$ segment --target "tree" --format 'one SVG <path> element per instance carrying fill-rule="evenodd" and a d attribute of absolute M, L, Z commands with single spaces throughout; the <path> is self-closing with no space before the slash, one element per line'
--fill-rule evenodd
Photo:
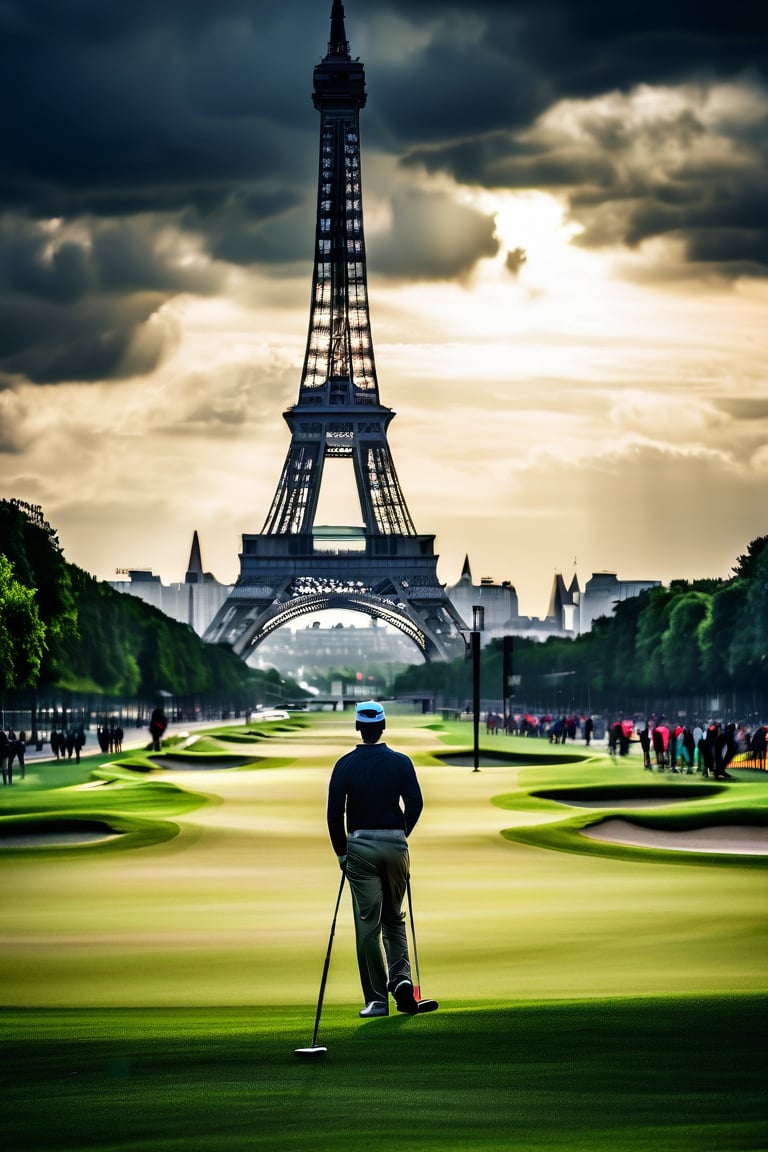
<path fill-rule="evenodd" d="M 706 593 L 695 591 L 685 591 L 673 601 L 669 615 L 669 623 L 661 642 L 661 659 L 667 681 L 676 692 L 691 693 L 701 691 L 703 687 L 703 658 L 699 637 L 700 629 L 709 616 L 711 609 L 711 599 Z"/>
<path fill-rule="evenodd" d="M 35 685 L 65 691 L 154 699 L 160 690 L 181 698 L 203 697 L 208 701 L 241 708 L 286 694 L 298 698 L 305 694 L 293 682 L 281 680 L 277 687 L 265 673 L 248 668 L 233 652 L 205 644 L 186 624 L 179 623 L 134 597 L 121 594 L 65 560 L 56 535 L 39 508 L 13 500 L 0 500 L 0 560 L 3 564 L 0 593 L 0 689 L 13 690 Z"/>
<path fill-rule="evenodd" d="M 751 579 L 757 572 L 759 563 L 764 556 L 768 545 L 768 535 L 756 538 L 749 543 L 746 554 L 739 556 L 733 571 L 736 578 Z"/>
<path fill-rule="evenodd" d="M 666 676 L 666 670 L 661 660 L 663 638 L 669 624 L 669 619 L 676 593 L 665 587 L 657 587 L 648 590 L 645 594 L 645 604 L 638 621 L 636 644 L 636 661 L 635 668 L 638 681 L 638 686 L 651 693 L 674 689 L 674 683 L 669 683 Z"/>
<path fill-rule="evenodd" d="M 747 616 L 748 581 L 741 579 L 736 579 L 723 586 L 713 597 L 709 615 L 700 628 L 700 640 L 705 678 L 715 691 L 733 687 L 739 678 L 738 654 L 733 648 L 734 637 L 740 631 L 742 622 Z"/>
<path fill-rule="evenodd" d="M 768 547 L 755 554 L 750 571 L 743 612 L 736 624 L 730 646 L 730 659 L 742 686 L 747 687 L 753 684 L 757 675 L 761 678 L 765 675 L 768 658 Z"/>
<path fill-rule="evenodd" d="M 14 568 L 7 556 L 0 554 L 0 689 L 13 690 L 34 685 L 38 678 L 45 648 L 46 629 L 40 618 L 33 589 L 27 587 L 14 578 Z"/>
<path fill-rule="evenodd" d="M 64 559 L 56 532 L 45 519 L 40 508 L 15 500 L 0 500 L 0 550 L 13 564 L 16 576 L 22 585 L 35 589 L 37 609 L 46 629 L 44 654 L 39 677 L 41 683 L 56 684 L 67 667 L 69 652 L 78 635 L 77 608 L 73 594 L 69 567 Z"/>
<path fill-rule="evenodd" d="M 643 667 L 637 655 L 637 639 L 640 628 L 640 622 L 650 600 L 646 591 L 637 596 L 618 602 L 612 617 L 601 619 L 602 626 L 595 629 L 595 638 L 600 642 L 597 654 L 599 671 L 596 683 L 603 689 L 609 691 L 614 698 L 636 693 L 643 679 Z M 588 639 L 584 636 L 579 642 Z"/>

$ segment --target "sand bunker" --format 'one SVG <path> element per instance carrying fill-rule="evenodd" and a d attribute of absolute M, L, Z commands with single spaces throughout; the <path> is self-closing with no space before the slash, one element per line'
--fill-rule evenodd
<path fill-rule="evenodd" d="M 671 782 L 663 786 L 618 787 L 614 792 L 600 787 L 535 790 L 531 795 L 538 798 L 577 808 L 613 809 L 664 807 L 678 803 L 715 795 L 722 791 L 722 786 L 688 783 L 676 785 Z"/>
<path fill-rule="evenodd" d="M 58 831 L 33 832 L 0 835 L 0 850 L 16 850 L 22 848 L 73 846 L 103 842 L 116 839 L 122 834 L 108 831 L 62 830 Z"/>
<path fill-rule="evenodd" d="M 727 854 L 768 855 L 768 827 L 741 825 L 727 825 L 687 830 L 666 830 L 642 827 L 623 819 L 611 819 L 581 830 L 582 835 L 594 840 L 644 848 L 658 848 L 667 850 Z"/>
<path fill-rule="evenodd" d="M 665 807 L 676 801 L 689 799 L 683 795 L 672 795 L 668 797 L 642 798 L 626 796 L 605 797 L 598 799 L 577 799 L 566 797 L 557 797 L 558 802 L 570 807 L 593 808 L 640 808 Z M 545 797 L 551 799 L 556 798 L 551 796 Z"/>
<path fill-rule="evenodd" d="M 255 763 L 258 758 L 248 757 L 238 757 L 214 756 L 208 757 L 201 755 L 197 758 L 175 757 L 153 757 L 153 764 L 166 769 L 179 771 L 200 770 L 223 770 L 237 768 Z"/>

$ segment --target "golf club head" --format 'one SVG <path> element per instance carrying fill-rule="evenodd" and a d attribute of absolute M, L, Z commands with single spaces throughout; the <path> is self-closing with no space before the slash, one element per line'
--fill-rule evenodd
<path fill-rule="evenodd" d="M 424 999 L 418 1001 L 418 1014 L 422 1014 L 438 1010 L 439 1004 L 435 999 Z"/>
<path fill-rule="evenodd" d="M 296 1055 L 303 1058 L 310 1058 L 322 1056 L 327 1053 L 327 1047 L 323 1046 L 315 1045 L 310 1047 L 298 1048 L 294 1051 Z"/>

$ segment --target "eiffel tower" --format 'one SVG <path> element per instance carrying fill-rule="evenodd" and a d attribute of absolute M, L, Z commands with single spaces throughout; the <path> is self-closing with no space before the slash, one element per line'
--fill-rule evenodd
<path fill-rule="evenodd" d="M 305 614 L 330 608 L 355 610 L 391 624 L 412 639 L 426 660 L 449 659 L 464 652 L 463 623 L 437 578 L 434 536 L 417 533 L 403 495 L 387 441 L 387 428 L 396 413 L 380 403 L 369 315 L 361 182 L 359 112 L 367 100 L 363 64 L 350 56 L 342 0 L 333 0 L 328 53 L 315 68 L 313 101 L 320 114 L 320 151 L 314 262 L 308 337 L 297 403 L 284 413 L 292 438 L 277 489 L 260 534 L 243 534 L 239 579 L 204 635 L 207 641 L 229 644 L 244 659 L 274 630 Z M 331 527 L 314 524 L 325 463 L 330 458 L 351 459 L 363 525 Z"/>

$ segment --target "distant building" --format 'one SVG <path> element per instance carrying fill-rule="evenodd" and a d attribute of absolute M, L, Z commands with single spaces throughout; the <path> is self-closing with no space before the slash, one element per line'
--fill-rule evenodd
<path fill-rule="evenodd" d="M 559 572 L 554 575 L 547 615 L 541 622 L 561 635 L 574 636 L 579 634 L 580 610 L 581 594 L 575 572 L 570 584 L 566 587 L 565 580 Z"/>
<path fill-rule="evenodd" d="M 497 632 L 501 635 L 508 632 L 513 623 L 519 620 L 518 599 L 516 590 L 509 580 L 497 585 L 491 578 L 482 578 L 480 585 L 474 585 L 468 556 L 466 556 L 459 581 L 455 585 L 446 587 L 446 593 L 454 606 L 468 627 L 472 624 L 472 611 L 474 606 L 481 606 L 485 609 L 484 628 L 486 633 Z"/>
<path fill-rule="evenodd" d="M 478 585 L 473 582 L 469 559 L 465 557 L 461 577 L 455 585 L 446 587 L 447 595 L 466 623 L 471 624 L 473 606 L 481 606 L 485 609 L 482 645 L 504 635 L 518 635 L 542 641 L 550 636 L 574 637 L 591 630 L 593 621 L 599 617 L 612 615 L 617 602 L 630 598 L 651 587 L 659 586 L 660 581 L 619 581 L 615 573 L 595 573 L 581 592 L 576 573 L 568 586 L 560 573 L 554 575 L 547 614 L 544 618 L 528 617 L 519 615 L 517 592 L 510 581 L 496 582 L 484 576 Z"/>
<path fill-rule="evenodd" d="M 120 592 L 132 595 L 155 607 L 171 618 L 189 625 L 201 637 L 232 589 L 232 585 L 221 584 L 212 574 L 203 571 L 198 534 L 195 530 L 186 574 L 183 582 L 163 586 L 160 577 L 148 570 L 136 569 L 118 570 L 118 574 L 127 576 L 128 580 L 110 581 L 110 585 Z"/>
<path fill-rule="evenodd" d="M 580 616 L 580 632 L 587 632 L 591 630 L 594 621 L 602 616 L 609 617 L 613 615 L 617 603 L 636 596 L 646 589 L 660 586 L 661 581 L 620 581 L 614 572 L 601 572 L 593 574 L 590 580 L 586 583 L 582 597 Z"/>

